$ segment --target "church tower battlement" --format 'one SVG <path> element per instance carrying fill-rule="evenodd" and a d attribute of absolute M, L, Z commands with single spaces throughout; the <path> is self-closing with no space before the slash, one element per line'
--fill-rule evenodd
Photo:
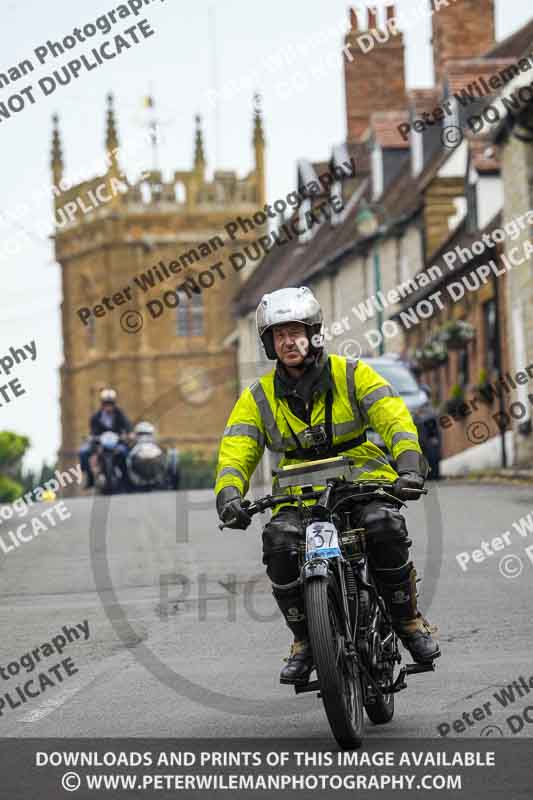
<path fill-rule="evenodd" d="M 124 173 L 112 95 L 107 98 L 105 143 L 106 163 L 100 174 L 71 186 L 66 182 L 64 156 L 57 115 L 53 119 L 51 168 L 55 199 L 55 257 L 61 269 L 64 360 L 61 369 L 62 441 L 59 460 L 63 468 L 75 464 L 79 447 L 87 435 L 89 417 L 98 406 L 98 393 L 104 385 L 117 389 L 119 404 L 133 422 L 146 418 L 155 424 L 163 441 L 181 450 L 214 456 L 228 415 L 236 398 L 238 382 L 236 354 L 231 343 L 236 325 L 230 306 L 241 282 L 250 276 L 253 264 L 241 273 L 232 268 L 228 259 L 245 244 L 266 233 L 266 226 L 239 230 L 232 240 L 221 242 L 225 224 L 239 217 L 251 217 L 265 206 L 265 145 L 261 112 L 255 104 L 252 143 L 255 164 L 249 173 L 240 179 L 234 171 L 215 170 L 210 181 L 206 175 L 206 161 L 200 117 L 195 120 L 192 169 L 175 171 L 169 181 L 158 168 L 144 170 L 139 178 L 131 182 Z M 218 279 L 200 292 L 176 291 L 182 285 L 194 285 L 196 276 L 210 269 Z M 148 302 L 174 294 L 179 304 L 154 317 L 146 311 Z M 160 265 L 184 265 L 174 275 Z"/>

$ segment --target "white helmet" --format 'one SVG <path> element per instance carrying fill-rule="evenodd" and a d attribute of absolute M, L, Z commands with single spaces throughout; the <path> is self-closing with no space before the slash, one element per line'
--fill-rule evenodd
<path fill-rule="evenodd" d="M 285 288 L 263 295 L 256 312 L 256 320 L 258 333 L 261 339 L 267 357 L 272 360 L 277 358 L 274 348 L 272 330 L 272 326 L 294 322 L 298 322 L 310 327 L 309 341 L 310 345 L 310 353 L 316 353 L 321 350 L 323 341 L 323 316 L 321 307 L 311 290 L 307 286 L 297 288 Z M 321 339 L 316 339 L 317 335 Z"/>
<path fill-rule="evenodd" d="M 108 388 L 103 388 L 100 393 L 100 399 L 102 403 L 116 403 L 117 394 L 115 390 Z"/>
<path fill-rule="evenodd" d="M 149 422 L 145 421 L 140 421 L 135 425 L 134 432 L 137 437 L 143 436 L 148 437 L 155 437 L 155 426 Z"/>

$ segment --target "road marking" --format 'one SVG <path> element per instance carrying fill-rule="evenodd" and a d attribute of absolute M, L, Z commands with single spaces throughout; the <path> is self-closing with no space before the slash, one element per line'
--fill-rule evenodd
<path fill-rule="evenodd" d="M 71 685 L 65 688 L 57 694 L 49 698 L 30 710 L 30 708 L 16 720 L 16 723 L 21 723 L 32 724 L 45 718 L 66 703 L 67 701 L 87 688 L 99 677 L 115 668 L 115 664 L 110 664 L 108 658 L 100 666 L 92 671 L 91 675 L 87 676 L 84 680 L 79 680 L 76 685 Z M 112 658 L 114 662 L 118 661 L 124 654 L 121 653 Z"/>

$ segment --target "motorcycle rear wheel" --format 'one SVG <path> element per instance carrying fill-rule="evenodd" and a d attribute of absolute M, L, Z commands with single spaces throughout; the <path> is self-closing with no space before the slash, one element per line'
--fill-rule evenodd
<path fill-rule="evenodd" d="M 342 749 L 356 749 L 362 745 L 363 718 L 363 704 L 360 677 L 357 665 L 354 660 L 346 658 L 343 653 L 343 630 L 341 604 L 334 578 L 309 580 L 305 586 L 305 606 L 310 640 L 322 698 L 332 733 Z"/>

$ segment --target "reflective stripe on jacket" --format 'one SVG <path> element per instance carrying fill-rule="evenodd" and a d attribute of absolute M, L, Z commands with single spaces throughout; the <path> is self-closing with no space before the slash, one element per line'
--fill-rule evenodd
<path fill-rule="evenodd" d="M 309 426 L 292 413 L 286 399 L 274 396 L 274 369 L 243 391 L 230 416 L 220 444 L 215 493 L 227 486 L 236 486 L 244 497 L 248 490 L 251 477 L 266 447 L 273 451 L 284 452 L 297 446 L 290 429 L 297 435 L 301 447 L 307 447 L 301 434 Z M 391 385 L 363 360 L 353 361 L 337 355 L 329 355 L 334 388 L 332 409 L 333 445 L 359 436 L 370 426 L 380 435 L 395 460 L 404 450 L 414 450 L 421 454 L 416 427 L 404 402 Z M 369 480 L 375 478 L 394 481 L 398 475 L 388 463 L 382 451 L 369 440 L 343 453 L 355 459 L 356 477 Z M 314 399 L 310 425 L 325 424 L 325 393 Z M 302 459 L 288 459 L 283 455 L 279 465 L 299 463 Z M 293 494 L 299 490 L 284 490 Z"/>

